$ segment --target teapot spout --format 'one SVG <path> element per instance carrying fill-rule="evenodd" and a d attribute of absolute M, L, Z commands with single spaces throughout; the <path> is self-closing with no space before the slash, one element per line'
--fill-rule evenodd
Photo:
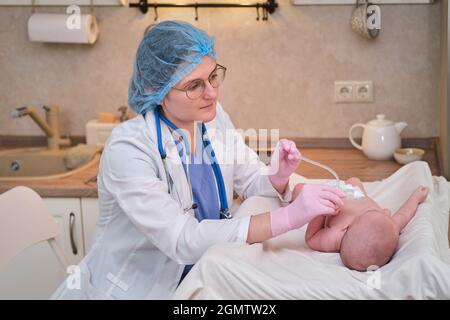
<path fill-rule="evenodd" d="M 396 122 L 398 123 L 394 123 L 396 124 L 394 125 L 399 135 L 407 125 L 407 123 L 405 122 Z"/>

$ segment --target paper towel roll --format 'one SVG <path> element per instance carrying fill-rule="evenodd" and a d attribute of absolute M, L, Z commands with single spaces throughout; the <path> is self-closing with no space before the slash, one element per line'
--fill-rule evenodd
<path fill-rule="evenodd" d="M 88 14 L 82 14 L 78 16 L 63 14 L 35 13 L 28 19 L 28 34 L 30 41 L 45 42 L 68 43 L 83 43 L 94 44 L 98 36 L 98 25 L 95 16 Z"/>

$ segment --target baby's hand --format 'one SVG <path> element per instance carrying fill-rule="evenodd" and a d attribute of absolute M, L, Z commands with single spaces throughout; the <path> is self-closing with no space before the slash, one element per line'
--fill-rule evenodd
<path fill-rule="evenodd" d="M 417 200 L 419 204 L 425 201 L 429 192 L 429 188 L 423 186 L 419 186 L 414 192 L 413 195 Z"/>

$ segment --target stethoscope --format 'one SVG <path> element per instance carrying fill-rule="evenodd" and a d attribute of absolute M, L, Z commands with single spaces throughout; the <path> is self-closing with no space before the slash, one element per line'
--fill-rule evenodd
<path fill-rule="evenodd" d="M 161 107 L 158 106 L 155 110 L 155 121 L 157 133 L 157 139 L 158 149 L 163 163 L 168 185 L 168 192 L 172 194 L 173 179 L 170 177 L 166 162 L 166 153 L 162 144 L 161 124 L 161 120 L 167 125 L 180 135 L 185 144 L 186 158 L 186 173 L 190 191 L 191 205 L 183 210 L 187 212 L 192 209 L 196 209 L 198 206 L 194 201 L 191 181 L 189 169 L 190 161 L 190 149 L 189 142 L 181 130 L 161 113 Z M 224 217 L 228 219 L 232 218 L 231 213 L 229 212 L 224 181 L 223 177 L 214 152 L 207 134 L 206 126 L 202 122 L 202 141 L 205 150 L 212 150 L 209 152 L 205 152 L 208 154 L 215 177 L 219 194 L 220 206 L 220 214 Z"/>

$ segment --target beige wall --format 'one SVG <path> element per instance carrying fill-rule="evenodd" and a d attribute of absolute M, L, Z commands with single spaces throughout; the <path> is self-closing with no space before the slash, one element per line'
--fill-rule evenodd
<path fill-rule="evenodd" d="M 449 129 L 450 121 L 450 102 L 448 99 L 448 94 L 449 84 L 448 78 L 450 74 L 449 71 L 449 62 L 450 56 L 448 50 L 448 39 L 450 35 L 449 31 L 450 25 L 448 21 L 449 16 L 448 14 L 449 8 L 447 0 L 442 2 L 441 23 L 441 71 L 440 94 L 440 133 L 441 159 L 442 175 L 446 176 L 447 179 L 450 179 L 450 152 L 449 139 L 450 127 Z"/>
<path fill-rule="evenodd" d="M 280 8 L 267 22 L 255 21 L 256 9 L 201 9 L 199 22 L 194 22 L 194 11 L 187 9 L 159 9 L 160 19 L 182 19 L 195 24 L 216 37 L 219 62 L 230 69 L 221 93 L 221 101 L 237 126 L 243 128 L 281 128 L 281 136 L 314 137 L 346 137 L 348 128 L 355 122 L 367 122 L 377 113 L 385 112 L 391 120 L 406 121 L 410 124 L 404 132 L 404 137 L 426 137 L 439 135 L 439 89 L 440 4 L 428 5 L 400 5 L 382 6 L 382 29 L 380 37 L 374 43 L 361 38 L 350 30 L 349 21 L 352 6 L 292 6 L 288 0 L 279 0 Z M 26 26 L 32 8 L 0 8 L 0 134 L 17 135 L 41 135 L 40 131 L 30 119 L 10 119 L 9 115 L 11 108 L 26 105 L 58 104 L 62 110 L 62 133 L 83 136 L 85 122 L 96 117 L 99 111 L 113 111 L 127 102 L 127 89 L 135 52 L 145 27 L 153 21 L 153 12 L 143 16 L 138 10 L 119 7 L 94 9 L 100 24 L 100 38 L 94 46 L 34 43 L 27 41 Z M 333 104 L 333 84 L 335 80 L 373 80 L 375 85 L 375 104 Z M 62 8 L 38 8 L 37 12 L 63 12 Z"/>

